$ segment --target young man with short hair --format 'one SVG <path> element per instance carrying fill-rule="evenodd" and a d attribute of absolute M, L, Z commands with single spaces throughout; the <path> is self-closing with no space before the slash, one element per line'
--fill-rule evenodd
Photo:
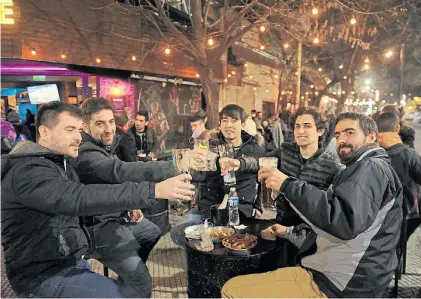
<path fill-rule="evenodd" d="M 301 266 L 282 268 L 266 273 L 240 276 L 227 281 L 222 290 L 222 298 L 291 297 L 381 297 L 387 289 L 398 263 L 396 256 L 396 247 L 399 239 L 402 220 L 402 188 L 398 177 L 389 163 L 389 158 L 384 150 L 377 145 L 378 132 L 376 124 L 372 119 L 362 114 L 354 113 L 343 113 L 336 119 L 335 136 L 337 140 L 337 149 L 340 160 L 347 167 L 338 175 L 334 176 L 332 186 L 327 190 L 322 190 L 302 180 L 280 173 L 275 180 L 270 179 L 278 172 L 273 169 L 260 169 L 259 180 L 265 180 L 266 186 L 282 192 L 292 207 L 313 230 L 304 242 L 301 262 Z M 277 235 L 284 236 L 288 233 L 286 228 L 281 231 L 277 231 Z M 308 247 L 316 252 L 307 252 Z"/>
<path fill-rule="evenodd" d="M 146 111 L 141 111 L 136 114 L 135 125 L 130 129 L 135 139 L 138 157 L 143 161 L 151 161 L 152 158 L 156 157 L 159 147 L 158 139 L 156 134 L 154 130 L 148 127 L 149 115 Z"/>
<path fill-rule="evenodd" d="M 207 115 L 205 111 L 201 110 L 200 110 L 190 117 L 190 125 L 192 132 L 192 136 L 190 139 L 190 143 L 194 143 L 194 140 L 205 140 L 209 139 L 208 133 L 210 132 L 206 128 Z"/>
<path fill-rule="evenodd" d="M 404 218 L 407 222 L 407 240 L 411 236 L 416 229 L 421 224 L 420 211 L 420 203 L 417 199 L 420 197 L 421 173 L 421 158 L 416 151 L 403 143 L 399 135 L 400 129 L 400 118 L 394 113 L 387 112 L 378 116 L 376 121 L 379 131 L 379 145 L 384 148 L 391 159 L 391 163 L 399 178 L 403 186 Z"/>
<path fill-rule="evenodd" d="M 234 148 L 235 156 L 240 157 L 244 155 L 256 157 L 262 157 L 265 153 L 265 149 L 264 142 L 262 137 L 252 136 L 242 130 L 246 116 L 244 109 L 237 105 L 227 105 L 219 112 L 220 126 L 220 131 L 212 131 L 209 142 L 210 146 L 214 148 L 223 144 L 230 144 Z M 220 170 L 213 172 L 207 172 L 203 182 L 204 188 L 203 193 L 197 202 L 198 208 L 189 212 L 176 227 L 171 230 L 171 237 L 174 243 L 180 245 L 184 245 L 184 229 L 190 225 L 202 223 L 205 219 L 209 217 L 211 206 L 216 205 L 221 203 L 225 195 L 229 193 L 229 187 L 225 186 Z M 239 197 L 239 209 L 241 218 L 251 218 L 258 217 L 262 212 L 262 208 L 257 193 L 258 188 L 256 172 L 246 172 L 236 174 L 236 185 L 235 187 Z"/>
<path fill-rule="evenodd" d="M 82 119 L 79 111 L 76 107 L 60 102 L 50 102 L 39 107 L 36 118 L 37 142 L 25 141 L 16 146 L 9 155 L 2 155 L 1 214 L 2 241 L 7 276 L 15 293 L 20 297 L 106 298 L 141 297 L 148 295 L 146 291 L 135 286 L 113 280 L 93 272 L 83 256 L 88 253 L 91 239 L 86 235 L 84 226 L 80 224 L 78 216 L 112 213 L 124 210 L 147 208 L 156 202 L 155 197 L 176 199 L 181 194 L 187 198 L 193 193 L 191 185 L 183 182 L 191 177 L 187 175 L 175 177 L 159 183 L 146 182 L 117 184 L 87 185 L 79 183 L 78 176 L 67 160 L 77 157 L 81 141 Z"/>

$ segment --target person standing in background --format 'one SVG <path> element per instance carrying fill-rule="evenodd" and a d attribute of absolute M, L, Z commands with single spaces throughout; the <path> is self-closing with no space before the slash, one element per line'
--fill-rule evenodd
<path fill-rule="evenodd" d="M 134 137 L 130 130 L 127 127 L 128 119 L 127 115 L 123 112 L 114 112 L 114 116 L 116 125 L 116 136 L 120 136 L 121 138 L 116 148 L 115 153 L 120 160 L 127 162 L 134 162 L 138 161 L 136 153 L 136 146 Z"/>
<path fill-rule="evenodd" d="M 149 161 L 156 157 L 159 147 L 158 138 L 154 130 L 148 127 L 149 120 L 149 116 L 147 112 L 142 111 L 137 113 L 136 117 L 135 124 L 131 129 L 131 132 L 134 137 L 137 154 L 141 161 Z"/>

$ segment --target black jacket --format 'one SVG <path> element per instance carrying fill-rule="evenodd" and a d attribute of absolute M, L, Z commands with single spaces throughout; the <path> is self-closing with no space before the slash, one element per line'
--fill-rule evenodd
<path fill-rule="evenodd" d="M 373 148 L 361 152 L 340 174 L 335 176 L 331 187 L 326 192 L 303 181 L 289 178 L 283 183 L 281 190 L 294 209 L 313 230 L 299 251 L 309 248 L 309 243 L 313 244 L 316 235 L 317 250 L 314 254 L 308 255 L 301 260 L 301 265 L 312 272 L 315 281 L 322 291 L 329 297 L 381 297 L 387 288 L 398 264 L 396 254 L 396 248 L 401 232 L 401 226 L 403 218 L 402 205 L 402 187 L 398 177 L 390 164 L 390 159 L 383 148 Z"/>
<path fill-rule="evenodd" d="M 79 150 L 79 155 L 77 159 L 72 162 L 82 183 L 87 184 L 119 184 L 125 182 L 132 182 L 137 183 L 149 181 L 152 182 L 159 182 L 168 178 L 174 175 L 174 170 L 172 161 L 164 162 L 125 162 L 121 161 L 116 157 L 115 150 L 118 146 L 120 138 L 117 135 L 114 144 L 106 149 L 91 138 L 88 134 L 82 133 L 83 143 Z M 120 212 L 109 214 L 98 214 L 92 217 L 84 217 L 83 221 L 86 225 L 93 240 L 93 245 L 96 250 L 131 250 L 135 249 L 139 246 L 129 228 L 121 225 L 124 222 L 121 216 L 125 211 L 121 210 Z"/>
<path fill-rule="evenodd" d="M 35 291 L 42 281 L 68 267 L 76 265 L 77 260 L 89 250 L 88 241 L 79 224 L 79 216 L 94 215 L 98 213 L 108 213 L 139 208 L 149 208 L 155 201 L 154 184 L 146 182 L 138 184 L 129 182 L 119 185 L 94 185 L 86 186 L 78 182 L 77 175 L 62 154 L 58 155 L 43 147 L 27 140 L 14 148 L 10 155 L 2 156 L 1 213 L 1 229 L 6 271 L 9 280 L 15 293 L 26 296 Z"/>
<path fill-rule="evenodd" d="M 391 159 L 391 163 L 399 178 L 403 186 L 404 214 L 407 219 L 419 218 L 419 203 L 418 201 L 421 182 L 421 158 L 415 150 L 404 144 L 397 144 L 386 149 L 387 152 Z"/>
<path fill-rule="evenodd" d="M 284 142 L 280 148 L 266 155 L 278 158 L 278 169 L 288 176 L 294 177 L 304 181 L 322 190 L 327 190 L 331 184 L 334 176 L 340 172 L 345 167 L 340 164 L 338 157 L 335 154 L 325 151 L 321 144 L 319 144 L 319 150 L 310 158 L 306 160 L 301 157 L 299 146 L 295 143 Z M 276 198 L 277 210 L 276 222 L 286 226 L 294 226 L 304 222 L 291 207 L 282 193 Z M 252 172 L 257 172 L 259 168 L 257 159 L 249 159 L 245 157 L 240 159 L 240 171 L 246 170 Z"/>
<path fill-rule="evenodd" d="M 136 145 L 134 137 L 131 132 L 125 133 L 122 128 L 117 127 L 116 130 L 116 135 L 121 137 L 120 141 L 115 149 L 115 153 L 118 158 L 122 161 L 127 162 L 136 162 L 138 161 Z"/>
<path fill-rule="evenodd" d="M 145 154 L 148 155 L 151 151 L 155 154 L 157 154 L 159 147 L 158 137 L 153 129 L 146 127 L 144 132 L 146 136 L 146 149 Z M 135 126 L 134 126 L 132 127 L 131 127 L 130 131 L 134 137 L 137 150 L 141 150 L 141 142 L 140 138 L 137 134 L 137 132 Z"/>
<path fill-rule="evenodd" d="M 240 203 L 239 209 L 244 217 L 251 218 L 254 209 L 262 211 L 262 208 L 257 197 L 257 176 L 256 172 L 246 172 L 242 173 L 236 172 L 236 190 L 238 194 Z M 229 188 L 225 187 L 224 184 L 223 178 L 220 174 L 219 163 L 217 163 L 218 167 L 218 171 L 214 172 L 208 172 L 204 183 L 205 185 L 202 197 L 199 199 L 198 204 L 199 209 L 205 211 L 206 214 L 212 205 L 218 204 L 222 202 L 224 195 L 229 193 Z M 264 156 L 265 152 L 264 142 L 260 142 L 258 137 L 250 135 L 244 131 L 242 131 L 242 139 L 243 143 L 237 152 L 235 157 L 240 157 L 244 155 L 257 157 Z M 215 138 L 210 140 L 209 142 L 211 146 L 215 146 L 226 143 L 221 132 Z"/>

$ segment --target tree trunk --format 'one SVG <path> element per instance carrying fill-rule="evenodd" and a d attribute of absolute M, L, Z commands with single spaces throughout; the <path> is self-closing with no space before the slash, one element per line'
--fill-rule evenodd
<path fill-rule="evenodd" d="M 207 124 L 209 129 L 212 129 L 219 126 L 219 88 L 218 84 L 215 80 L 214 74 L 212 70 L 205 70 L 200 73 L 201 82 L 206 101 L 206 111 L 208 116 L 208 120 Z"/>

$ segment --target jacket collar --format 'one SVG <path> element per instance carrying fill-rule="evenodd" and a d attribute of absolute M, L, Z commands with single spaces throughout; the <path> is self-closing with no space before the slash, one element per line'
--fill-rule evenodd
<path fill-rule="evenodd" d="M 117 135 L 114 136 L 114 140 L 112 144 L 110 146 L 102 144 L 101 142 L 98 142 L 95 140 L 88 134 L 84 132 L 81 133 L 82 137 L 82 144 L 88 142 L 89 142 L 101 148 L 111 155 L 113 155 L 122 137 L 123 136 Z"/>

